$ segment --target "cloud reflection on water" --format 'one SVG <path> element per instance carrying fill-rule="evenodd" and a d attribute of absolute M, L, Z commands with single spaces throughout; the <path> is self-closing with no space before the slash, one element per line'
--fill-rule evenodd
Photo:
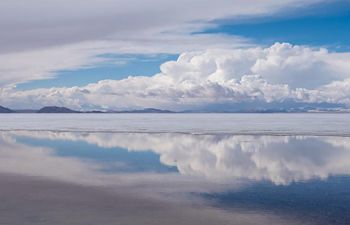
<path fill-rule="evenodd" d="M 161 163 L 168 166 L 175 166 L 184 179 L 188 178 L 200 180 L 204 182 L 220 184 L 229 184 L 243 180 L 251 180 L 258 181 L 267 180 L 277 184 L 286 185 L 295 181 L 306 181 L 312 179 L 324 179 L 331 175 L 350 175 L 350 138 L 344 137 L 280 136 L 219 135 L 197 135 L 164 133 L 158 134 L 136 133 L 89 133 L 45 132 L 32 132 L 22 131 L 20 132 L 11 132 L 11 137 L 22 136 L 39 139 L 74 141 L 82 141 L 103 148 L 121 148 L 126 149 L 130 152 L 141 152 L 150 151 L 160 155 Z M 79 171 L 87 170 L 89 174 L 98 173 L 96 169 L 99 165 L 81 160 L 77 157 L 63 158 L 50 153 L 38 161 L 45 162 L 52 158 L 56 161 L 63 160 L 69 164 L 79 165 Z M 176 175 L 172 173 L 167 175 L 152 174 L 163 178 Z M 7 143 L 4 138 L 11 138 L 3 133 L 2 143 Z M 43 151 L 36 148 L 31 152 Z M 20 161 L 18 165 L 24 165 Z M 48 167 L 41 163 L 43 167 Z M 54 167 L 54 163 L 49 164 Z"/>
<path fill-rule="evenodd" d="M 299 224 L 308 224 L 309 220 L 300 205 L 285 212 L 278 211 L 278 207 L 272 206 L 270 214 L 258 207 L 252 212 L 243 206 L 239 211 L 218 208 L 214 209 L 210 202 L 199 195 L 190 195 L 194 193 L 243 193 L 251 182 L 270 181 L 272 187 L 293 187 L 289 183 L 317 179 L 325 179 L 332 175 L 350 175 L 350 137 L 282 136 L 220 135 L 199 135 L 164 133 L 153 134 L 141 133 L 111 133 L 45 132 L 13 131 L 11 132 L 0 132 L 0 174 L 3 178 L 11 174 L 29 187 L 41 184 L 37 179 L 42 180 L 44 188 L 38 192 L 41 193 L 46 190 L 45 186 L 52 182 L 56 189 L 65 193 L 70 184 L 78 184 L 82 190 L 88 190 L 92 185 L 96 194 L 102 194 L 107 190 L 116 193 L 109 197 L 119 202 L 122 195 L 128 200 L 137 202 L 128 210 L 113 205 L 110 211 L 123 209 L 131 225 L 136 223 L 131 216 L 135 206 L 139 204 L 140 199 L 145 199 L 152 206 L 159 204 L 161 208 L 167 208 L 171 205 L 174 209 L 168 210 L 165 218 L 172 217 L 177 213 L 187 212 L 186 220 L 195 218 L 200 212 L 217 221 L 223 219 L 230 224 Z M 138 153 L 159 155 L 160 164 L 176 167 L 178 172 L 171 170 L 166 172 L 148 171 L 138 171 L 126 172 L 115 167 L 132 166 L 126 161 L 117 157 L 108 162 L 95 159 L 95 155 L 106 154 L 106 151 L 126 151 L 127 155 Z M 15 200 L 24 204 L 33 204 L 32 200 L 27 202 L 19 196 L 15 195 L 7 200 Z M 264 196 L 264 192 L 254 189 L 257 199 L 250 199 L 250 203 L 254 203 Z M 68 154 L 61 154 L 57 146 L 66 143 L 63 147 Z M 95 153 L 86 157 L 86 144 Z M 92 199 L 103 206 L 105 197 Z M 24 196 L 37 193 L 23 189 Z M 150 163 L 140 157 L 139 163 Z M 22 176 L 36 179 L 27 181 Z M 111 167 L 112 162 L 114 171 L 105 170 Z M 78 202 L 87 196 L 77 197 Z M 8 186 L 8 181 L 2 181 Z M 49 198 L 43 195 L 43 199 Z M 218 224 L 210 222 L 206 224 Z"/>

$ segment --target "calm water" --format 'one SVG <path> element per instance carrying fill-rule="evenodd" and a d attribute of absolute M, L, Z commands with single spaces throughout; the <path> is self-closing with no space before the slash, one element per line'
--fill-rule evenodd
<path fill-rule="evenodd" d="M 169 132 L 160 131 L 159 118 L 151 115 L 143 115 L 153 120 L 154 126 L 150 123 L 125 125 L 125 115 L 114 117 L 113 126 L 106 126 L 109 130 L 103 130 L 101 125 L 93 133 L 86 128 L 99 121 L 85 121 L 88 125 L 83 126 L 83 119 L 79 120 L 78 126 L 62 121 L 59 115 L 48 116 L 52 119 L 40 124 L 30 123 L 31 115 L 21 121 L 8 117 L 0 133 L 0 224 L 169 224 L 350 224 L 350 138 L 346 133 L 348 126 L 339 122 L 348 114 L 334 115 L 316 115 L 309 128 L 305 118 L 303 118 L 304 128 L 296 128 L 299 124 L 290 122 L 305 114 L 297 115 L 279 123 L 283 115 L 277 114 L 274 121 L 272 115 L 261 115 L 259 124 L 259 115 L 247 115 L 254 119 L 247 121 L 245 114 L 235 128 L 214 126 L 210 127 L 205 121 L 190 131 L 189 125 L 175 125 L 173 114 L 172 128 L 164 126 Z M 239 121 L 239 115 L 216 115 L 208 115 L 207 120 L 215 118 L 222 123 L 226 119 L 228 125 L 233 123 L 230 119 Z M 259 132 L 250 132 L 251 127 L 242 127 L 243 123 L 250 124 L 256 122 Z M 75 131 L 63 131 L 63 127 L 75 127 Z M 101 116 L 99 124 L 106 123 L 107 119 Z M 65 116 L 63 121 L 71 121 L 75 116 L 69 117 Z M 187 126 L 186 131 L 179 133 L 180 128 Z M 273 121 L 272 126 L 268 126 L 266 121 Z M 181 115 L 175 121 L 184 120 Z M 287 133 L 274 134 L 283 130 Z M 338 130 L 345 130 L 344 135 Z"/>

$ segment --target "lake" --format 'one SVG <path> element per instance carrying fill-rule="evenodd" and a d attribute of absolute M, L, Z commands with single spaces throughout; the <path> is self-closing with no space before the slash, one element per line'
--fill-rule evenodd
<path fill-rule="evenodd" d="M 0 114 L 0 224 L 48 224 L 168 224 L 270 224 L 350 224 L 350 114 L 68 114 L 39 115 L 35 114 Z"/>

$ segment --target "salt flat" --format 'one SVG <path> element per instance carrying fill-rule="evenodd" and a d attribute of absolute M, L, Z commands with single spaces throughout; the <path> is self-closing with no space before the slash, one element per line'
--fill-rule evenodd
<path fill-rule="evenodd" d="M 0 130 L 6 131 L 13 130 L 27 130 L 36 131 L 40 130 L 51 131 L 75 131 L 98 132 L 133 132 L 158 133 L 156 132 L 214 134 L 218 133 L 239 134 L 294 135 L 321 135 L 350 136 L 350 114 L 342 113 L 329 114 L 325 113 L 270 114 L 216 114 L 211 114 L 0 114 Z"/>

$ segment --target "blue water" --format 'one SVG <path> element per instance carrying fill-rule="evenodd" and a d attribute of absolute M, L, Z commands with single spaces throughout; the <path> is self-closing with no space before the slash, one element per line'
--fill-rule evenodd
<path fill-rule="evenodd" d="M 202 194 L 203 197 L 209 199 L 215 203 L 217 207 L 256 211 L 261 210 L 272 213 L 278 212 L 283 215 L 293 215 L 297 217 L 302 218 L 308 221 L 314 221 L 318 224 L 338 224 L 347 225 L 350 221 L 350 176 L 335 176 L 323 181 L 317 180 L 313 180 L 306 182 L 296 182 L 286 186 L 280 185 L 275 185 L 269 182 L 264 182 L 253 184 L 239 191 L 228 191 L 224 193 L 220 193 Z"/>
<path fill-rule="evenodd" d="M 0 174 L 12 174 L 90 186 L 104 186 L 117 190 L 125 187 L 129 192 L 141 194 L 148 198 L 157 196 L 165 201 L 169 198 L 174 198 L 180 202 L 188 202 L 191 197 L 196 204 L 230 213 L 244 212 L 253 215 L 275 215 L 287 221 L 298 221 L 304 224 L 350 224 L 350 137 L 339 136 L 295 135 L 256 135 L 210 134 L 158 133 L 63 132 L 46 131 L 1 131 L 0 136 Z M 280 224 L 275 221 L 269 224 Z"/>
<path fill-rule="evenodd" d="M 160 163 L 159 155 L 154 153 L 151 151 L 146 149 L 140 152 L 130 152 L 126 149 L 118 147 L 107 148 L 105 147 L 101 147 L 81 141 L 54 140 L 50 139 L 38 139 L 20 136 L 15 138 L 18 141 L 27 145 L 41 147 L 49 147 L 54 149 L 56 157 L 66 157 L 77 158 L 81 160 L 88 160 L 111 165 L 112 162 L 128 165 L 127 167 L 113 167 L 109 166 L 102 171 L 117 172 L 177 172 L 176 167 L 167 166 Z"/>

